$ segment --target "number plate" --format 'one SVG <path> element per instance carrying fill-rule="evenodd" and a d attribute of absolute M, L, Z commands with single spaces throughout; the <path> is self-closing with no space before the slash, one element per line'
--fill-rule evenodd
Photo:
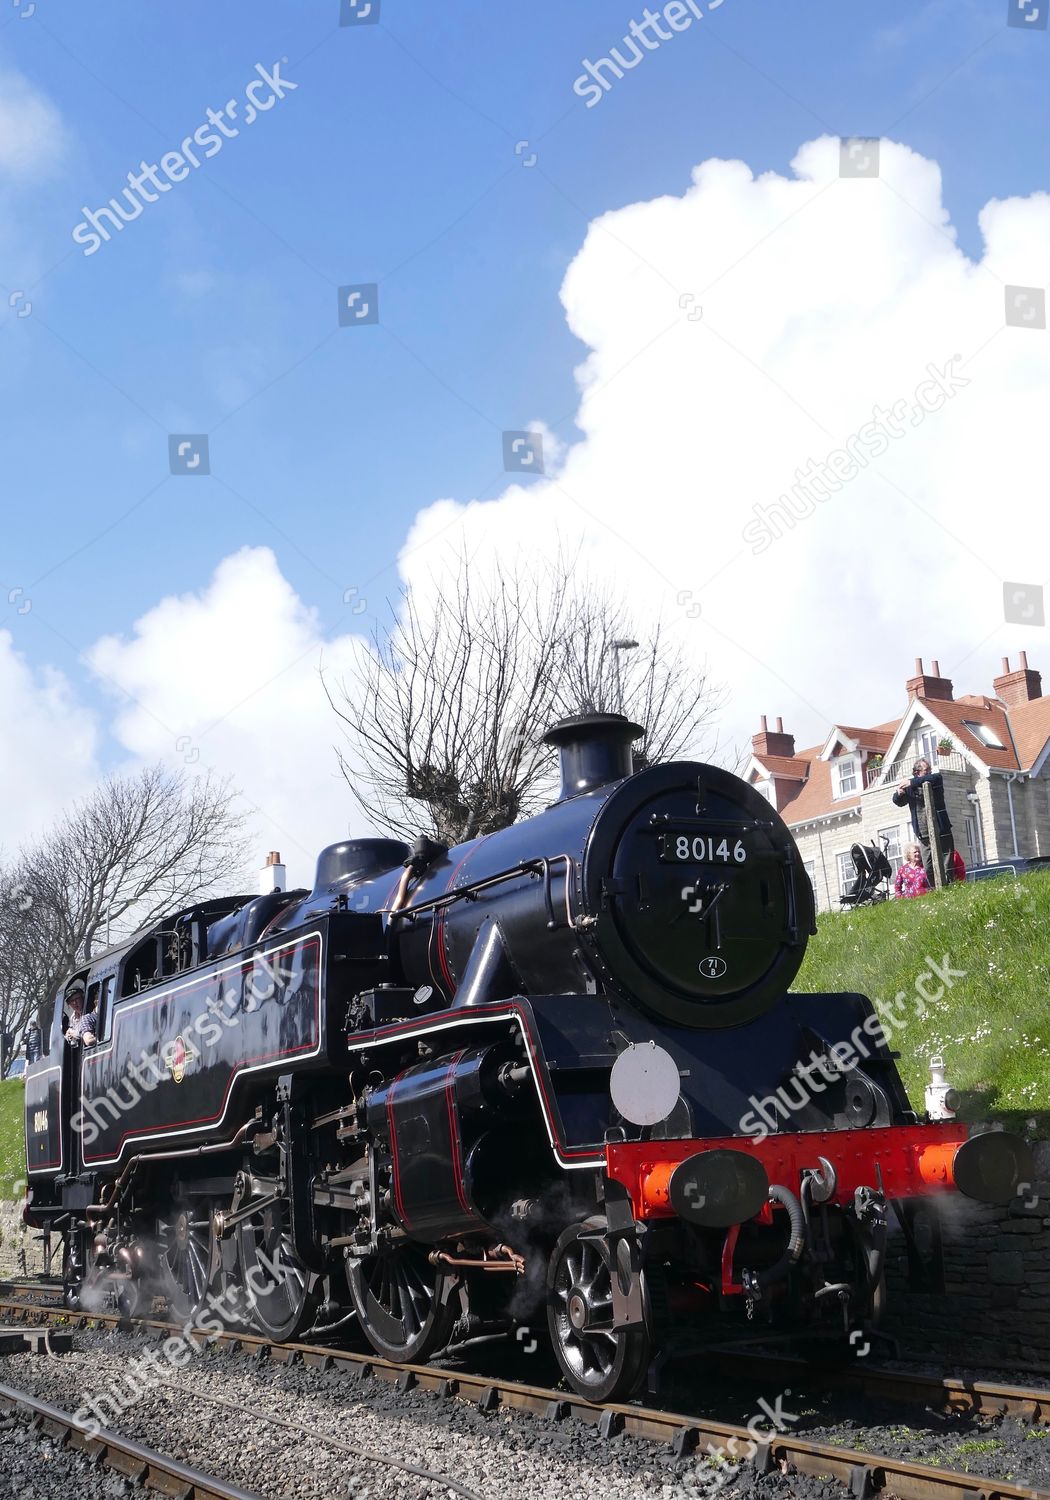
<path fill-rule="evenodd" d="M 743 840 L 716 834 L 673 832 L 665 832 L 660 836 L 659 857 L 661 861 L 674 863 L 739 865 L 747 862 L 748 852 Z"/>

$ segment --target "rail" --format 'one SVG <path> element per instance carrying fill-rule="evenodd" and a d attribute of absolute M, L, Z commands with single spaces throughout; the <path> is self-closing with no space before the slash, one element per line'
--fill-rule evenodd
<path fill-rule="evenodd" d="M 596 1405 L 571 1392 L 425 1365 L 397 1364 L 374 1355 L 310 1344 L 280 1344 L 246 1333 L 222 1333 L 213 1342 L 229 1354 L 287 1364 L 299 1363 L 325 1371 L 342 1370 L 355 1380 L 380 1379 L 406 1391 L 414 1388 L 471 1402 L 487 1413 L 504 1408 L 530 1412 L 554 1421 L 572 1417 L 594 1426 L 603 1440 L 622 1434 L 670 1444 L 677 1457 L 697 1451 L 738 1457 L 747 1453 L 759 1474 L 767 1474 L 784 1462 L 805 1474 L 837 1478 L 860 1500 L 886 1495 L 901 1500 L 1050 1500 L 1050 1492 L 987 1477 L 845 1448 L 830 1442 L 810 1441 L 791 1432 L 751 1433 L 747 1427 L 686 1413 L 629 1404 Z M 1050 1391 L 871 1368 L 862 1370 L 855 1366 L 835 1374 L 836 1385 L 913 1403 L 934 1400 L 955 1411 L 1013 1414 L 1032 1422 L 1050 1420 Z M 17 1317 L 59 1318 L 66 1327 L 134 1326 L 125 1318 L 7 1301 L 0 1294 L 0 1312 Z M 766 1376 L 773 1370 L 787 1371 L 803 1380 L 821 1376 L 800 1360 L 715 1350 L 712 1358 L 727 1369 L 742 1357 Z M 145 1333 L 165 1334 L 177 1326 L 160 1320 L 136 1319 L 133 1324 Z"/>
<path fill-rule="evenodd" d="M 68 1444 L 92 1461 L 103 1465 L 143 1488 L 171 1496 L 178 1495 L 184 1500 L 263 1500 L 257 1493 L 243 1490 L 106 1429 L 88 1434 L 74 1416 L 26 1392 L 0 1383 L 0 1409 L 6 1416 L 22 1409 L 46 1433 Z"/>

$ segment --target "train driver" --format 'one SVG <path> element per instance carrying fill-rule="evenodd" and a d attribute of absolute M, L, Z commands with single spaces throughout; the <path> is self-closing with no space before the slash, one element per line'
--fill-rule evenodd
<path fill-rule="evenodd" d="M 66 1042 L 92 1046 L 96 1044 L 98 1019 L 96 1011 L 84 1012 L 85 994 L 82 984 L 76 983 L 68 990 L 65 997 L 71 1014 L 65 1033 Z"/>

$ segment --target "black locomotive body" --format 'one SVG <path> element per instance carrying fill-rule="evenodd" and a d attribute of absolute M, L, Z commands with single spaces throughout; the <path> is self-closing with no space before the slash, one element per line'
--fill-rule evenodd
<path fill-rule="evenodd" d="M 157 1293 L 185 1318 L 221 1296 L 227 1312 L 280 1339 L 356 1321 L 374 1349 L 395 1360 L 422 1359 L 455 1337 L 544 1315 L 566 1379 L 595 1400 L 632 1393 L 660 1348 L 709 1339 L 756 1318 L 778 1329 L 848 1335 L 880 1312 L 886 1204 L 959 1188 L 990 1200 L 1011 1196 L 1028 1168 L 1023 1144 L 1001 1133 L 972 1136 L 955 1122 L 918 1124 L 871 1002 L 859 995 L 790 993 L 813 925 L 813 895 L 786 825 L 757 792 L 721 769 L 683 761 L 632 772 L 633 726 L 617 715 L 566 720 L 547 737 L 561 752 L 562 792 L 546 813 L 458 848 L 358 839 L 323 851 L 313 890 L 201 903 L 88 965 L 77 975 L 98 1018 L 94 1047 L 64 1043 L 62 987 L 44 1054 L 26 1073 L 27 1218 L 62 1235 L 68 1296 L 113 1295 L 125 1306 Z"/>

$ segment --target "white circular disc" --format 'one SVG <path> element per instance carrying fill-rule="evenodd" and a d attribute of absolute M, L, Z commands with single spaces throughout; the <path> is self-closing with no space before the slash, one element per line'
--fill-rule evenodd
<path fill-rule="evenodd" d="M 653 1125 L 667 1118 L 678 1102 L 681 1082 L 679 1070 L 672 1056 L 661 1047 L 650 1044 L 630 1046 L 617 1057 L 610 1074 L 610 1091 L 614 1105 L 621 1115 L 632 1123 L 644 1126 Z"/>

